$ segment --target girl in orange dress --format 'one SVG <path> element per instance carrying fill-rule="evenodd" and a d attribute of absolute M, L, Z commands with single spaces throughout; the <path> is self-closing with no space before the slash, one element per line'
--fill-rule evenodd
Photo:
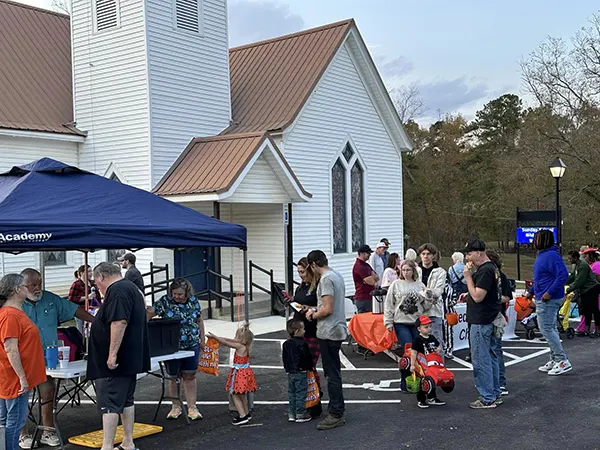
<path fill-rule="evenodd" d="M 254 374 L 249 364 L 249 360 L 251 348 L 254 336 L 247 323 L 237 330 L 236 334 L 234 339 L 222 338 L 209 333 L 208 335 L 214 338 L 222 345 L 235 349 L 234 360 L 227 380 L 226 389 L 232 398 L 239 416 L 233 420 L 232 424 L 236 426 L 246 424 L 251 420 L 246 393 L 255 392 L 258 388 Z"/>

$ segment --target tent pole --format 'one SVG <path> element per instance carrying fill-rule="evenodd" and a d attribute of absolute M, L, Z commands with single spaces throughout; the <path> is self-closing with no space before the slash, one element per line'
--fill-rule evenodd
<path fill-rule="evenodd" d="M 42 289 L 44 290 L 46 286 L 45 285 L 45 271 L 44 252 L 42 251 L 39 252 L 40 262 L 40 270 L 42 285 Z"/>
<path fill-rule="evenodd" d="M 244 296 L 245 318 L 245 323 L 249 325 L 249 299 L 248 294 L 249 296 L 248 287 L 248 260 L 247 249 L 243 249 L 244 281 Z"/>
<path fill-rule="evenodd" d="M 84 250 L 83 254 L 84 258 L 84 277 L 85 307 L 85 311 L 89 313 L 89 288 L 88 281 L 89 277 L 88 270 L 88 252 Z M 83 326 L 84 336 L 84 341 L 86 350 L 85 351 L 87 355 L 89 348 L 89 339 L 87 335 L 86 330 L 88 324 L 84 323 Z"/>
<path fill-rule="evenodd" d="M 84 272 L 85 300 L 85 310 L 89 312 L 89 288 L 88 281 L 89 277 L 88 270 L 88 252 L 84 251 Z"/>

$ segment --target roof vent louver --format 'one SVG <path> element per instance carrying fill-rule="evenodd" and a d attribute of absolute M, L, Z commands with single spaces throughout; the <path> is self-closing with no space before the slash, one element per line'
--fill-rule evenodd
<path fill-rule="evenodd" d="M 118 27 L 118 0 L 95 0 L 95 7 L 96 29 L 97 31 L 101 31 Z"/>
<path fill-rule="evenodd" d="M 200 0 L 175 0 L 175 16 L 176 28 L 196 33 L 200 32 Z"/>

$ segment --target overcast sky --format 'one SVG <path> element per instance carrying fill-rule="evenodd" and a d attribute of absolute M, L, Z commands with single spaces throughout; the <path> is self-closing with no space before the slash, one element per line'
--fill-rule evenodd
<path fill-rule="evenodd" d="M 579 29 L 587 24 L 587 19 L 600 8 L 595 0 L 578 0 L 570 3 L 563 0 L 421 0 L 417 1 L 399 0 L 229 0 L 230 28 L 230 44 L 234 46 L 301 30 L 348 18 L 354 18 L 362 35 L 374 57 L 388 87 L 417 83 L 427 110 L 428 121 L 442 113 L 460 112 L 469 117 L 487 101 L 508 92 L 521 94 L 519 60 L 530 53 L 549 35 L 568 39 Z M 34 5 L 49 8 L 52 0 L 17 0 Z"/>

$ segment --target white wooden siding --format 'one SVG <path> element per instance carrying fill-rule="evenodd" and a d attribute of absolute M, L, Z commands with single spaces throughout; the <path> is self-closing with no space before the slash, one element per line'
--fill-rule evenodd
<path fill-rule="evenodd" d="M 263 155 L 261 155 L 257 160 L 235 191 L 234 195 L 225 200 L 228 202 L 259 203 L 288 203 L 291 197 L 286 193 L 283 185 Z"/>
<path fill-rule="evenodd" d="M 280 282 L 285 282 L 284 243 L 283 208 L 281 204 L 244 204 L 240 203 L 232 204 L 221 203 L 221 220 L 246 226 L 247 230 L 248 259 L 267 270 L 273 269 L 275 281 Z M 243 252 L 236 248 L 223 248 L 221 251 L 222 273 L 226 275 L 234 274 L 234 289 L 243 291 Z M 265 287 L 269 288 L 268 276 L 254 270 L 254 281 Z"/>
<path fill-rule="evenodd" d="M 46 157 L 58 160 L 70 165 L 78 166 L 78 144 L 74 143 L 54 140 L 16 137 L 0 136 L 0 173 L 9 170 L 14 166 L 22 165 L 42 158 Z"/>
<path fill-rule="evenodd" d="M 157 183 L 184 149 L 193 137 L 216 135 L 228 126 L 231 119 L 226 0 L 203 0 L 202 34 L 174 29 L 174 1 L 160 0 L 147 0 L 148 60 L 149 75 L 153 184 Z"/>
<path fill-rule="evenodd" d="M 221 203 L 221 220 L 242 225 L 247 228 L 248 258 L 258 265 L 268 270 L 273 269 L 276 282 L 285 282 L 283 208 L 281 204 L 265 204 Z M 221 271 L 223 275 L 234 274 L 234 290 L 243 292 L 243 252 L 236 248 L 221 248 Z M 212 217 L 213 206 L 212 202 L 198 202 L 185 205 Z M 255 282 L 268 288 L 268 276 L 255 271 Z M 222 288 L 226 289 L 225 283 Z"/>
<path fill-rule="evenodd" d="M 365 164 L 366 214 L 366 228 L 367 244 L 374 246 L 381 238 L 386 237 L 392 242 L 391 252 L 402 252 L 403 233 L 401 160 L 360 78 L 356 67 L 345 45 L 335 57 L 295 123 L 283 136 L 285 157 L 307 191 L 314 195 L 308 203 L 293 205 L 294 260 L 298 259 L 314 249 L 321 249 L 329 256 L 331 266 L 342 273 L 346 281 L 347 296 L 354 292 L 351 270 L 356 257 L 353 253 L 333 255 L 331 215 L 331 177 L 329 169 L 337 154 L 350 137 Z"/>
<path fill-rule="evenodd" d="M 70 165 L 78 166 L 78 148 L 76 143 L 44 139 L 0 136 L 0 172 L 4 172 L 15 166 L 22 165 L 46 157 L 58 160 Z M 73 273 L 76 264 L 82 264 L 72 255 L 76 252 L 68 252 L 67 259 L 67 266 L 55 267 L 48 267 L 46 271 L 46 287 L 55 290 L 59 293 L 65 293 L 72 282 Z M 9 273 L 19 273 L 25 268 L 30 267 L 40 269 L 40 252 L 29 252 L 15 255 L 0 253 L 0 276 Z"/>
<path fill-rule="evenodd" d="M 88 0 L 73 0 L 71 20 L 75 118 L 78 128 L 88 132 L 88 137 L 81 147 L 80 160 L 81 167 L 103 175 L 112 161 L 116 164 L 131 185 L 150 190 L 150 159 L 149 110 L 144 5 L 144 0 L 119 1 L 120 27 L 94 33 L 92 23 L 92 2 Z"/>

